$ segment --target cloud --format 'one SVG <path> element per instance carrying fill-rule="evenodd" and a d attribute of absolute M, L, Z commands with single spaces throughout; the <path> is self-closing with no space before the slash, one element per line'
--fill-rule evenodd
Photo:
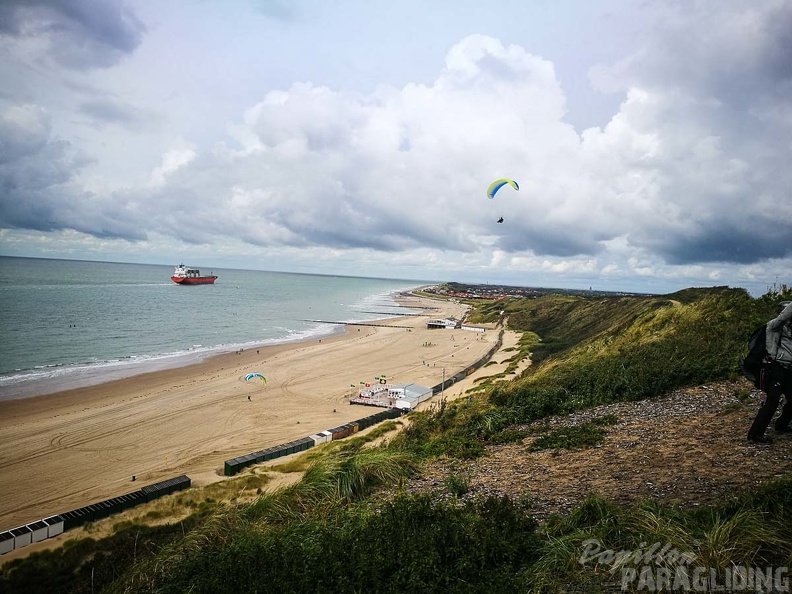
<path fill-rule="evenodd" d="M 17 40 L 36 39 L 44 41 L 47 55 L 62 67 L 79 70 L 93 68 L 102 68 L 114 65 L 137 48 L 146 30 L 145 26 L 123 0 L 4 0 L 0 5 L 0 35 Z"/>
<path fill-rule="evenodd" d="M 152 172 L 150 181 L 153 186 L 161 186 L 165 184 L 168 175 L 187 164 L 196 157 L 196 152 L 190 146 L 181 146 L 183 147 L 173 149 L 167 152 L 163 157 L 161 165 Z"/>
<path fill-rule="evenodd" d="M 51 210 L 52 188 L 61 186 L 70 180 L 74 172 L 84 163 L 76 155 L 69 143 L 51 138 L 51 119 L 45 110 L 35 105 L 26 104 L 9 107 L 0 117 L 0 186 L 3 190 L 0 194 L 0 222 L 4 225 L 42 229 L 41 225 L 58 227 L 63 224 Z"/>
<path fill-rule="evenodd" d="M 0 117 L 0 228 L 14 228 L 47 231 L 71 229 L 99 237 L 112 237 L 138 240 L 146 238 L 135 217 L 124 216 L 124 206 L 113 203 L 111 197 L 99 197 L 82 190 L 77 182 L 79 174 L 92 161 L 68 142 L 52 136 L 50 115 L 40 106 L 27 104 L 11 106 Z"/>
<path fill-rule="evenodd" d="M 78 110 L 89 117 L 93 120 L 101 123 L 114 124 L 133 127 L 147 124 L 150 118 L 145 115 L 142 111 L 122 101 L 109 98 L 96 98 L 84 101 L 78 106 Z"/>
<path fill-rule="evenodd" d="M 43 109 L 34 105 L 27 104 L 11 106 L 0 118 L 0 165 L 10 164 L 42 150 L 49 138 L 51 123 L 49 117 Z"/>
<path fill-rule="evenodd" d="M 780 2 L 730 4 L 733 10 L 718 10 L 720 3 L 700 2 L 670 14 L 643 51 L 612 68 L 611 81 L 620 81 L 629 94 L 618 115 L 594 142 L 604 143 L 608 137 L 631 135 L 650 140 L 639 161 L 633 162 L 636 152 L 616 150 L 617 170 L 639 177 L 645 186 L 623 191 L 642 216 L 635 218 L 629 237 L 632 245 L 649 249 L 672 264 L 719 262 L 750 263 L 792 255 L 792 208 L 786 198 L 792 175 L 785 163 L 790 157 L 789 135 L 792 131 L 792 70 L 787 59 L 792 37 L 792 5 Z"/>
<path fill-rule="evenodd" d="M 296 15 L 296 10 L 293 3 L 283 0 L 254 0 L 253 5 L 260 13 L 277 20 L 290 21 L 294 19 Z"/>
<path fill-rule="evenodd" d="M 769 1 L 762 4 L 701 2 L 667 15 L 646 39 L 641 51 L 595 73 L 598 84 L 622 91 L 624 100 L 607 125 L 578 132 L 565 120 L 566 98 L 551 61 L 488 36 L 471 35 L 450 46 L 444 66 L 431 83 L 379 88 L 365 95 L 302 82 L 268 92 L 228 127 L 229 138 L 206 149 L 177 139 L 138 186 L 118 188 L 100 196 L 82 191 L 79 181 L 85 163 L 67 142 L 52 137 L 47 120 L 33 108 L 7 114 L 3 122 L 8 154 L 42 169 L 42 185 L 24 195 L 30 204 L 24 209 L 4 199 L 0 223 L 22 228 L 74 229 L 98 237 L 140 238 L 155 237 L 222 250 L 299 254 L 312 261 L 351 261 L 365 254 L 366 261 L 428 269 L 567 275 L 588 285 L 591 278 L 625 279 L 631 276 L 719 279 L 738 266 L 744 278 L 760 278 L 765 265 L 783 270 L 792 252 L 792 207 L 788 199 L 792 122 L 787 61 L 792 5 Z M 122 102 L 83 102 L 82 109 L 111 122 L 135 118 Z M 491 201 L 484 195 L 489 182 L 501 176 L 518 180 L 519 192 L 507 188 Z M 21 186 L 35 186 L 35 176 L 28 174 Z"/>

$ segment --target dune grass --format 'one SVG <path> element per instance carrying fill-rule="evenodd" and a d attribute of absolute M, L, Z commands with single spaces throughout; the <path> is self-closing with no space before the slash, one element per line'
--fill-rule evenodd
<path fill-rule="evenodd" d="M 593 298 L 565 295 L 550 295 L 531 300 L 521 299 L 499 301 L 497 307 L 505 309 L 510 328 L 525 333 L 521 348 L 529 353 L 533 364 L 512 381 L 500 382 L 490 379 L 472 393 L 473 402 L 460 401 L 443 410 L 424 413 L 425 417 L 414 423 L 416 430 L 406 433 L 407 446 L 428 455 L 474 457 L 482 454 L 473 442 L 501 441 L 497 433 L 555 414 L 565 414 L 605 403 L 644 399 L 664 394 L 678 388 L 737 376 L 737 360 L 745 348 L 745 340 L 757 323 L 775 316 L 775 302 L 791 295 L 789 289 L 753 300 L 744 290 L 717 287 L 709 289 L 691 289 L 666 296 Z"/>

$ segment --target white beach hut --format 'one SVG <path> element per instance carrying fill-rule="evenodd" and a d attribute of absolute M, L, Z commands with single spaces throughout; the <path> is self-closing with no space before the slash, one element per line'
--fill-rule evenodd
<path fill-rule="evenodd" d="M 22 526 L 15 528 L 10 531 L 14 538 L 14 548 L 18 549 L 31 544 L 32 538 L 32 530 L 26 526 Z"/>
<path fill-rule="evenodd" d="M 31 542 L 39 542 L 48 538 L 48 527 L 46 523 L 40 520 L 29 524 L 27 526 L 31 531 Z"/>
<path fill-rule="evenodd" d="M 14 550 L 14 542 L 15 536 L 9 531 L 0 532 L 0 554 L 5 554 L 10 552 Z"/>
<path fill-rule="evenodd" d="M 59 515 L 44 518 L 43 522 L 47 524 L 47 537 L 50 538 L 61 534 L 64 530 L 64 519 Z"/>

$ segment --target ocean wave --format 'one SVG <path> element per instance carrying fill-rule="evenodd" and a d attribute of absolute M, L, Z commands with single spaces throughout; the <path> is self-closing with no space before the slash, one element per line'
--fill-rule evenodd
<path fill-rule="evenodd" d="M 30 369 L 18 370 L 0 375 L 0 400 L 36 395 L 41 395 L 67 389 L 89 386 L 146 372 L 179 367 L 204 360 L 215 355 L 246 349 L 292 343 L 334 335 L 343 332 L 342 327 L 331 324 L 317 324 L 301 330 L 285 329 L 288 333 L 279 337 L 235 343 L 218 344 L 210 346 L 194 345 L 186 349 L 167 353 L 144 355 L 132 355 L 121 358 L 89 361 L 71 364 L 62 363 L 36 366 Z"/>

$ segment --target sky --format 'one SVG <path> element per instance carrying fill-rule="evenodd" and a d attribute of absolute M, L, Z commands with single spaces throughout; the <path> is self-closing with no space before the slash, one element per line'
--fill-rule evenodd
<path fill-rule="evenodd" d="M 444 281 L 656 293 L 706 286 L 738 286 L 757 296 L 792 280 L 792 3 L 784 0 L 339 0 L 1 0 L 0 11 L 0 255 L 79 259 Z M 505 185 L 492 200 L 485 194 L 491 180 L 515 179 L 520 190 Z"/>

